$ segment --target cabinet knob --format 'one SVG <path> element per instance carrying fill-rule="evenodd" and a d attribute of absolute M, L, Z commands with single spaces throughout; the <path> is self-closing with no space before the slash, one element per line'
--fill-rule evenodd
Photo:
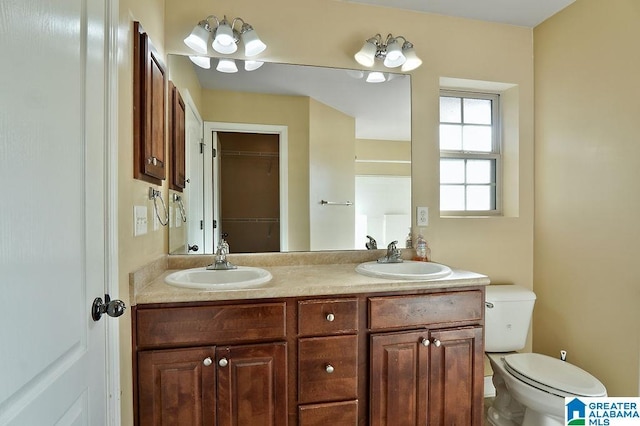
<path fill-rule="evenodd" d="M 203 364 L 204 366 L 208 366 L 212 365 L 213 361 L 212 361 L 211 357 L 208 357 L 203 360 Z"/>
<path fill-rule="evenodd" d="M 330 322 L 333 322 L 335 319 L 335 315 L 332 313 L 330 313 L 326 315 L 326 320 Z"/>
<path fill-rule="evenodd" d="M 218 365 L 221 367 L 226 367 L 228 364 L 228 360 L 226 358 L 222 358 L 218 361 Z"/>
<path fill-rule="evenodd" d="M 157 165 L 158 161 L 157 157 L 151 156 L 153 157 L 148 158 L 147 160 L 148 164 L 151 164 L 155 166 Z"/>
<path fill-rule="evenodd" d="M 325 367 L 325 371 L 329 374 L 331 374 L 335 371 L 334 367 L 330 364 L 327 364 Z"/>
<path fill-rule="evenodd" d="M 430 343 L 429 339 L 425 338 L 422 338 L 421 343 L 423 346 L 427 347 L 431 344 Z"/>
<path fill-rule="evenodd" d="M 435 339 L 434 338 L 433 343 L 436 347 L 440 347 L 441 345 L 441 341 L 437 339 Z"/>

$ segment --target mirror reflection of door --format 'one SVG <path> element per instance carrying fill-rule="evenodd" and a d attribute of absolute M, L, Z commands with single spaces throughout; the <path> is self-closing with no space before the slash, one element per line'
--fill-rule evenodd
<path fill-rule="evenodd" d="M 218 132 L 219 180 L 219 189 L 220 235 L 224 235 L 232 253 L 269 252 L 279 252 L 280 248 L 279 135 L 273 134 Z"/>

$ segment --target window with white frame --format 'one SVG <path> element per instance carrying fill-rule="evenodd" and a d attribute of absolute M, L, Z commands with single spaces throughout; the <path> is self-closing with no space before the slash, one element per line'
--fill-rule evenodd
<path fill-rule="evenodd" d="M 448 91 L 440 91 L 440 209 L 442 215 L 482 215 L 497 214 L 501 213 L 499 180 L 501 159 L 500 146 L 500 126 L 499 95 L 470 92 Z"/>

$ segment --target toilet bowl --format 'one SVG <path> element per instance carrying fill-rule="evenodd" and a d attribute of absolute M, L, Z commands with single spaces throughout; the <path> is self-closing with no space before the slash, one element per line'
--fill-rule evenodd
<path fill-rule="evenodd" d="M 565 397 L 606 397 L 606 389 L 600 381 L 585 371 L 574 365 L 545 355 L 534 353 L 489 353 L 488 356 L 494 373 L 493 380 L 496 391 L 496 398 L 487 415 L 488 423 L 497 426 L 560 426 L 564 424 Z"/>
<path fill-rule="evenodd" d="M 496 426 L 564 426 L 565 397 L 603 397 L 607 395 L 605 386 L 597 379 L 587 372 L 574 365 L 556 358 L 534 353 L 515 353 L 524 347 L 530 324 L 535 298 L 535 294 L 529 290 L 515 285 L 493 285 L 486 287 L 485 320 L 485 347 L 493 372 L 492 381 L 496 390 L 496 397 L 487 412 L 486 420 L 488 424 Z"/>

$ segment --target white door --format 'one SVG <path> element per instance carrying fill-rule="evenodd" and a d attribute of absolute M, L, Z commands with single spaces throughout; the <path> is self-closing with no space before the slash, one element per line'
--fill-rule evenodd
<path fill-rule="evenodd" d="M 105 235 L 107 205 L 105 201 L 106 112 L 105 81 L 105 4 L 110 0 L 1 0 L 0 6 L 0 180 L 2 187 L 2 212 L 0 216 L 0 425 L 101 425 L 106 423 L 106 321 L 94 322 L 90 314 L 91 301 L 97 296 L 104 296 L 106 284 Z"/>
<path fill-rule="evenodd" d="M 201 254 L 205 253 L 205 247 L 204 232 L 202 228 L 204 224 L 203 185 L 203 181 L 204 171 L 202 146 L 203 140 L 203 124 L 198 112 L 190 95 L 186 94 L 184 97 L 186 106 L 185 123 L 185 127 L 186 137 L 185 141 L 186 147 L 186 169 L 188 173 L 187 177 L 189 181 L 185 190 L 187 197 L 187 243 L 189 246 L 198 245 L 198 250 L 192 253 Z"/>

